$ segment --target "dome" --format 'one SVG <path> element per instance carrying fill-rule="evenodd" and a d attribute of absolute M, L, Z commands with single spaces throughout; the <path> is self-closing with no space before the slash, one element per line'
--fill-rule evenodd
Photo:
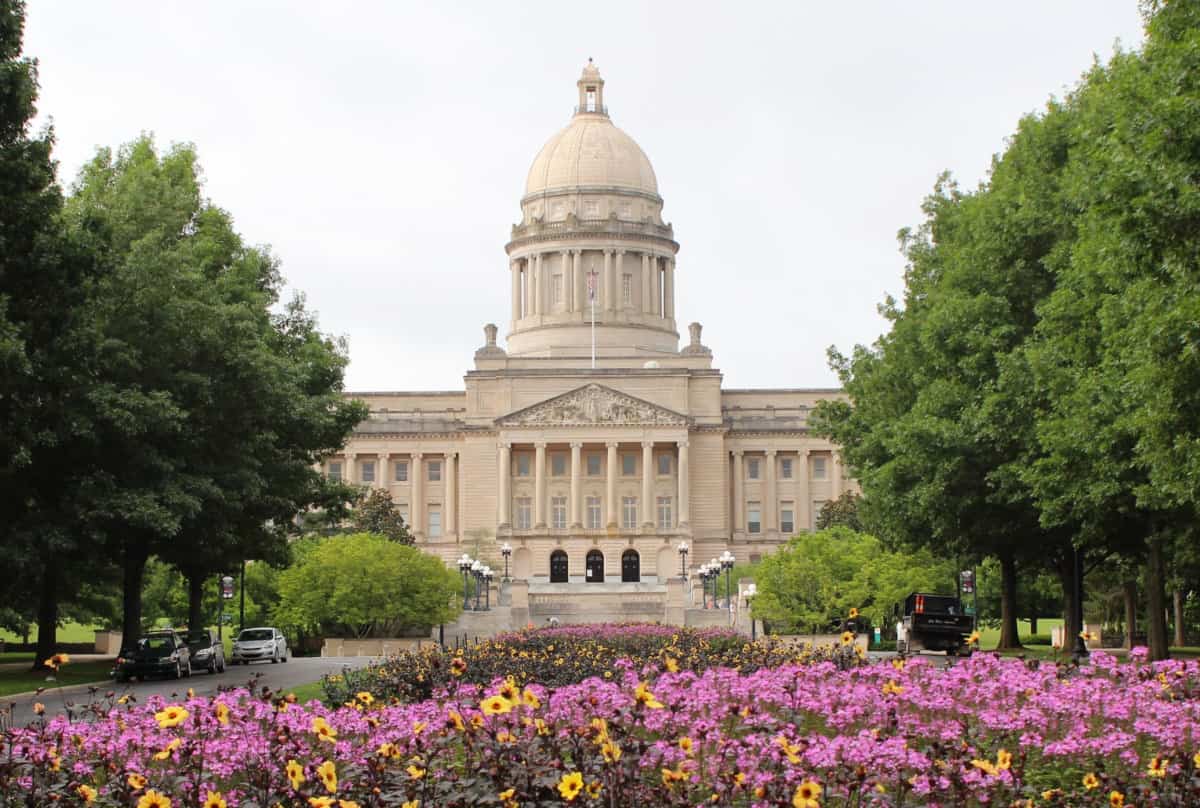
<path fill-rule="evenodd" d="M 595 67 L 589 62 L 580 81 L 580 105 L 569 125 L 552 137 L 543 147 L 533 162 L 527 177 L 526 196 L 552 190 L 582 187 L 611 187 L 642 192 L 658 196 L 656 177 L 649 160 L 634 140 L 611 122 L 603 105 L 603 98 L 600 94 L 593 103 L 588 101 L 588 91 L 603 84 Z"/>

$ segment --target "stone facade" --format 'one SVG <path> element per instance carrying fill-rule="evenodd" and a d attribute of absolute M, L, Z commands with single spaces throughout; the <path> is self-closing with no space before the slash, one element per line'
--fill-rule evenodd
<path fill-rule="evenodd" d="M 521 584 L 521 617 L 584 621 L 629 615 L 680 622 L 667 597 L 667 580 L 681 577 L 680 541 L 688 542 L 690 570 L 729 549 L 741 562 L 756 560 L 798 531 L 810 529 L 823 501 L 838 497 L 848 486 L 834 445 L 808 433 L 808 415 L 817 402 L 842 395 L 834 389 L 725 390 L 698 323 L 691 323 L 688 343 L 680 350 L 674 304 L 678 242 L 661 216 L 663 204 L 651 164 L 636 143 L 609 120 L 599 71 L 589 62 L 577 84 L 580 99 L 570 123 L 544 146 L 534 161 L 507 249 L 511 310 L 505 350 L 497 345 L 497 326 L 489 325 L 461 392 L 355 392 L 372 410 L 343 452 L 326 460 L 324 472 L 388 491 L 400 506 L 421 547 L 451 563 L 465 551 L 504 573 L 498 547 L 506 541 L 514 548 L 509 571 Z M 692 584 L 683 599 L 690 608 Z"/>

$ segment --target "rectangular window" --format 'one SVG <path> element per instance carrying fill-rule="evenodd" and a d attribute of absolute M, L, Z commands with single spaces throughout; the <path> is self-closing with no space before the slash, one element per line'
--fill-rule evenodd
<path fill-rule="evenodd" d="M 561 477 L 566 475 L 566 455 L 559 453 L 551 454 L 551 475 L 557 477 Z"/>
<path fill-rule="evenodd" d="M 657 472 L 659 476 L 669 476 L 671 473 L 671 455 L 667 454 L 660 454 L 657 459 L 658 467 Z"/>
<path fill-rule="evenodd" d="M 792 479 L 793 475 L 793 461 L 789 458 L 783 458 L 781 461 L 781 479 Z"/>
<path fill-rule="evenodd" d="M 761 505 L 757 502 L 752 502 L 748 504 L 747 513 L 747 529 L 749 533 L 756 534 L 761 532 Z"/>
<path fill-rule="evenodd" d="M 586 458 L 586 470 L 587 476 L 601 476 L 601 456 L 598 454 L 589 454 Z"/>
<path fill-rule="evenodd" d="M 632 296 L 633 292 L 632 274 L 623 274 L 622 279 L 622 300 L 624 305 L 628 306 L 632 305 L 633 300 Z"/>
<path fill-rule="evenodd" d="M 340 482 L 342 479 L 342 463 L 337 461 L 331 461 L 328 465 L 328 479 Z"/>
<path fill-rule="evenodd" d="M 519 530 L 527 530 L 531 529 L 532 523 L 532 499 L 528 497 L 519 497 L 516 499 L 515 518 L 515 528 Z"/>
<path fill-rule="evenodd" d="M 438 537 L 442 535 L 441 515 L 439 507 L 434 506 L 430 506 L 427 513 L 428 529 L 428 537 L 433 538 Z"/>
<path fill-rule="evenodd" d="M 636 473 L 636 455 L 632 454 L 624 454 L 621 456 L 622 466 L 622 476 L 634 476 Z"/>
<path fill-rule="evenodd" d="M 672 501 L 672 497 L 658 497 L 656 502 L 657 506 L 657 523 L 659 529 L 667 530 L 673 528 Z"/>
<path fill-rule="evenodd" d="M 567 526 L 567 498 L 564 496 L 551 497 L 552 527 L 556 529 L 565 529 Z"/>
<path fill-rule="evenodd" d="M 826 479 L 826 459 L 823 457 L 814 457 L 812 460 L 812 478 L 815 480 L 822 480 Z"/>
<path fill-rule="evenodd" d="M 625 529 L 637 529 L 637 497 L 622 497 L 622 527 Z"/>
<path fill-rule="evenodd" d="M 791 502 L 781 502 L 780 521 L 780 531 L 785 535 L 790 535 L 795 532 L 794 507 Z"/>
<path fill-rule="evenodd" d="M 408 482 L 408 461 L 395 461 L 394 466 L 394 474 L 396 482 Z"/>
<path fill-rule="evenodd" d="M 370 483 L 375 481 L 375 461 L 361 461 L 360 470 L 360 480 L 364 483 Z"/>
<path fill-rule="evenodd" d="M 553 276 L 553 304 L 560 305 L 563 301 L 563 277 L 560 273 Z"/>
<path fill-rule="evenodd" d="M 759 479 L 759 459 L 747 459 L 747 473 L 748 479 L 755 480 Z"/>
<path fill-rule="evenodd" d="M 531 457 L 527 454 L 518 454 L 516 457 L 516 476 L 521 477 L 528 477 L 531 473 Z"/>
<path fill-rule="evenodd" d="M 409 510 L 407 504 L 401 503 L 396 506 L 402 520 L 405 525 L 410 525 L 409 514 Z"/>
<path fill-rule="evenodd" d="M 442 465 L 441 461 L 432 460 L 428 464 L 428 480 L 432 482 L 441 481 L 441 471 Z"/>
<path fill-rule="evenodd" d="M 587 528 L 594 530 L 601 529 L 601 501 L 599 496 L 590 496 L 586 498 L 587 522 Z"/>

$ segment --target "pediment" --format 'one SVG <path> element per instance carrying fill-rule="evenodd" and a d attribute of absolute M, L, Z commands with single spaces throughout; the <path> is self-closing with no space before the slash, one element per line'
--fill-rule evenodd
<path fill-rule="evenodd" d="M 496 422 L 498 426 L 506 427 L 589 426 L 593 425 L 686 426 L 689 418 L 681 414 L 599 384 L 590 384 L 502 416 Z"/>

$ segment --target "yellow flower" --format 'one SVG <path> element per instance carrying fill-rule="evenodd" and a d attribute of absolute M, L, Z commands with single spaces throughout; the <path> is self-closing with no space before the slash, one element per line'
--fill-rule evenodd
<path fill-rule="evenodd" d="M 312 797 L 308 798 L 308 805 L 312 808 L 332 808 L 335 799 L 327 796 L 321 796 L 319 797 Z"/>
<path fill-rule="evenodd" d="M 482 712 L 486 715 L 504 714 L 510 712 L 513 707 L 513 703 L 509 700 L 499 695 L 485 698 L 480 704 Z"/>
<path fill-rule="evenodd" d="M 668 787 L 672 787 L 676 782 L 681 782 L 687 778 L 687 774 L 681 769 L 661 769 L 662 783 Z"/>
<path fill-rule="evenodd" d="M 1109 805 L 1113 808 L 1122 808 L 1125 802 L 1125 798 L 1122 792 L 1114 790 L 1109 793 Z"/>
<path fill-rule="evenodd" d="M 883 686 L 882 691 L 883 695 L 898 695 L 902 693 L 904 688 L 898 684 L 895 680 L 890 680 Z"/>
<path fill-rule="evenodd" d="M 158 752 L 154 754 L 154 759 L 159 760 L 167 760 L 173 752 L 182 745 L 182 739 L 178 738 L 175 738 L 167 744 L 168 745 Z"/>
<path fill-rule="evenodd" d="M 520 698 L 518 689 L 512 676 L 506 679 L 505 684 L 501 686 L 498 694 L 514 704 L 518 703 Z"/>
<path fill-rule="evenodd" d="M 332 793 L 337 790 L 338 781 L 335 764 L 331 761 L 326 761 L 317 767 L 316 773 L 318 778 L 322 783 L 328 792 Z"/>
<path fill-rule="evenodd" d="M 541 736 L 549 735 L 550 731 L 548 726 L 542 718 L 535 718 L 533 724 L 536 728 L 537 734 Z"/>
<path fill-rule="evenodd" d="M 566 801 L 571 802 L 577 797 L 583 788 L 583 778 L 581 773 L 577 772 L 564 774 L 557 785 L 557 789 L 562 797 Z"/>
<path fill-rule="evenodd" d="M 33 706 L 33 710 L 36 715 L 42 715 L 45 713 L 45 709 L 44 704 L 39 702 L 35 702 Z"/>
<path fill-rule="evenodd" d="M 541 702 L 537 695 L 532 690 L 525 688 L 522 692 L 522 700 L 529 708 L 537 709 L 541 707 Z"/>
<path fill-rule="evenodd" d="M 358 802 L 350 800 L 345 800 L 339 799 L 337 802 L 338 808 L 361 808 Z"/>
<path fill-rule="evenodd" d="M 665 667 L 668 672 L 672 673 L 676 673 L 680 670 L 677 661 L 673 658 L 667 657 L 665 661 Z"/>
<path fill-rule="evenodd" d="M 980 631 L 974 631 L 967 637 L 967 642 L 970 646 L 978 643 L 980 639 Z"/>
<path fill-rule="evenodd" d="M 412 732 L 414 736 L 419 736 L 424 730 L 427 726 L 427 722 L 419 721 L 415 721 L 412 726 Z"/>
<path fill-rule="evenodd" d="M 1097 639 L 1096 635 L 1090 632 L 1085 631 L 1081 631 L 1078 636 L 1086 642 L 1094 641 Z"/>
<path fill-rule="evenodd" d="M 97 790 L 93 787 L 85 784 L 81 784 L 76 789 L 76 793 L 83 799 L 86 804 L 91 804 L 95 799 L 97 795 Z"/>
<path fill-rule="evenodd" d="M 323 717 L 318 716 L 313 718 L 311 726 L 311 731 L 317 735 L 319 740 L 331 743 L 336 743 L 337 731 L 327 723 Z"/>
<path fill-rule="evenodd" d="M 227 808 L 227 803 L 220 792 L 209 791 L 206 796 L 203 808 Z"/>
<path fill-rule="evenodd" d="M 426 774 L 426 770 L 421 768 L 414 764 L 410 764 L 406 769 L 406 771 L 412 779 L 420 779 Z"/>
<path fill-rule="evenodd" d="M 637 704 L 642 705 L 650 709 L 660 709 L 664 705 L 656 699 L 654 695 L 650 692 L 646 683 L 642 682 L 637 685 L 635 692 L 635 700 Z"/>
<path fill-rule="evenodd" d="M 855 638 L 854 632 L 846 631 L 841 634 L 840 640 L 841 644 L 845 646 L 852 644 Z"/>
<path fill-rule="evenodd" d="M 168 797 L 150 788 L 140 799 L 137 804 L 137 808 L 171 808 L 172 802 Z"/>
<path fill-rule="evenodd" d="M 229 708 L 222 702 L 216 702 L 214 709 L 217 720 L 222 725 L 227 725 L 229 721 Z"/>
<path fill-rule="evenodd" d="M 802 782 L 795 792 L 792 801 L 793 808 L 819 808 L 820 804 L 819 799 L 821 792 L 821 786 L 814 781 L 809 780 Z"/>
<path fill-rule="evenodd" d="M 398 746 L 389 742 L 385 742 L 377 749 L 377 753 L 380 757 L 389 758 L 397 758 L 401 755 L 401 751 Z"/>
<path fill-rule="evenodd" d="M 401 804 L 401 808 L 419 808 L 420 804 L 420 799 L 408 801 Z"/>
<path fill-rule="evenodd" d="M 691 755 L 693 748 L 693 742 L 690 737 L 684 736 L 679 739 L 678 744 L 679 748 L 688 755 Z"/>
<path fill-rule="evenodd" d="M 851 619 L 857 619 L 859 616 L 859 610 L 853 607 L 849 609 L 848 618 Z"/>
<path fill-rule="evenodd" d="M 374 702 L 374 698 L 371 693 L 365 691 L 361 691 L 356 694 L 356 699 L 364 704 L 364 705 L 369 706 Z"/>
<path fill-rule="evenodd" d="M 1085 788 L 1089 790 L 1096 789 L 1099 785 L 1099 780 L 1094 773 L 1088 773 L 1082 778 L 1082 783 Z"/>
<path fill-rule="evenodd" d="M 501 802 L 502 808 L 519 808 L 519 803 L 515 798 L 515 788 L 508 788 L 498 794 L 498 798 Z"/>
<path fill-rule="evenodd" d="M 600 751 L 606 763 L 617 763 L 621 759 L 622 751 L 618 744 L 610 740 L 606 740 L 601 745 Z"/>
<path fill-rule="evenodd" d="M 1167 766 L 1169 762 L 1169 758 L 1164 758 L 1160 756 L 1155 756 L 1150 762 L 1148 769 L 1148 775 L 1151 777 L 1160 778 L 1166 775 Z"/>
<path fill-rule="evenodd" d="M 286 763 L 286 774 L 294 790 L 298 790 L 306 780 L 303 768 L 296 760 L 292 759 Z"/>
<path fill-rule="evenodd" d="M 155 718 L 158 722 L 160 728 L 169 728 L 177 726 L 187 719 L 189 715 L 188 711 L 182 707 L 177 705 L 172 705 L 167 707 L 163 710 L 155 714 Z"/>
<path fill-rule="evenodd" d="M 459 731 L 465 730 L 465 723 L 461 714 L 457 711 L 451 710 L 448 714 L 448 725 Z"/>
<path fill-rule="evenodd" d="M 1054 788 L 1041 792 L 1041 798 L 1046 801 L 1050 801 L 1063 795 L 1063 790 L 1056 788 Z"/>
<path fill-rule="evenodd" d="M 126 781 L 130 788 L 136 791 L 145 787 L 147 783 L 147 779 L 142 775 L 135 773 L 131 773 L 127 775 Z"/>
<path fill-rule="evenodd" d="M 465 673 L 467 666 L 465 660 L 460 657 L 455 657 L 450 664 L 450 671 L 453 676 L 458 677 Z"/>
<path fill-rule="evenodd" d="M 1004 749 L 999 749 L 997 755 L 996 767 L 1000 770 L 1007 770 L 1011 768 L 1012 754 Z"/>
<path fill-rule="evenodd" d="M 991 776 L 997 776 L 999 771 L 995 765 L 991 761 L 987 760 L 976 759 L 972 761 L 972 765 L 976 768 Z"/>
<path fill-rule="evenodd" d="M 592 799 L 598 798 L 602 790 L 602 784 L 598 781 L 593 781 L 586 786 L 586 790 L 589 797 Z"/>

